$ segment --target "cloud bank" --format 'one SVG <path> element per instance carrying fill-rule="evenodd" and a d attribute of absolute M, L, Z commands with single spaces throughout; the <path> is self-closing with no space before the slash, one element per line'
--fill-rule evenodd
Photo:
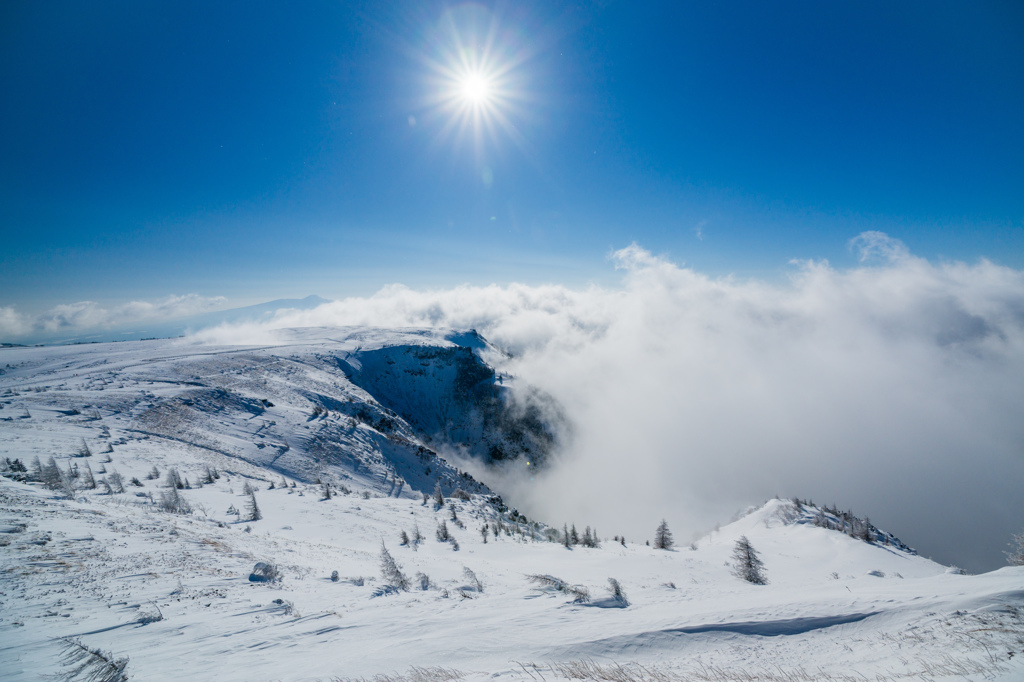
<path fill-rule="evenodd" d="M 1005 543 L 1024 523 L 1024 273 L 987 262 L 934 264 L 912 255 L 900 241 L 873 231 L 850 241 L 863 265 L 844 271 L 823 262 L 796 262 L 786 284 L 710 278 L 630 245 L 611 256 L 623 275 L 621 287 L 574 290 L 558 286 L 461 287 L 442 291 L 414 291 L 395 284 L 368 298 L 346 298 L 309 311 L 282 311 L 269 327 L 207 330 L 207 341 L 240 340 L 273 327 L 333 325 L 428 326 L 472 327 L 515 355 L 506 369 L 557 397 L 576 426 L 575 435 L 550 471 L 531 480 L 513 476 L 492 479 L 520 508 L 552 523 L 596 524 L 603 534 L 624 533 L 633 541 L 647 538 L 663 516 L 682 539 L 706 531 L 744 506 L 775 496 L 798 496 L 854 509 L 936 559 L 978 571 L 1002 566 Z"/>
<path fill-rule="evenodd" d="M 258 344 L 272 340 L 274 328 L 339 325 L 472 327 L 514 355 L 503 369 L 557 397 L 574 425 L 574 435 L 549 470 L 530 479 L 516 471 L 483 476 L 520 509 L 547 522 L 596 525 L 603 535 L 625 534 L 630 541 L 643 541 L 665 517 L 680 541 L 705 532 L 743 508 L 774 496 L 797 496 L 854 510 L 936 559 L 977 572 L 1002 566 L 1007 540 L 1024 525 L 1024 272 L 990 263 L 932 263 L 914 256 L 898 241 L 873 231 L 850 241 L 861 262 L 856 268 L 837 269 L 822 261 L 793 262 L 789 280 L 781 283 L 708 277 L 632 245 L 611 255 L 623 278 L 617 287 L 489 286 L 418 292 L 396 284 L 365 298 L 348 298 L 305 311 L 281 310 L 270 323 L 203 330 L 192 341 Z"/>
<path fill-rule="evenodd" d="M 85 301 L 58 305 L 43 313 L 34 316 L 22 313 L 12 306 L 0 307 L 0 339 L 7 341 L 18 341 L 30 337 L 49 337 L 62 334 L 73 334 L 97 330 L 106 330 L 120 326 L 185 317 L 210 310 L 226 301 L 223 297 L 204 297 L 194 294 L 172 295 L 154 302 L 133 301 L 109 308 L 92 301 Z"/>

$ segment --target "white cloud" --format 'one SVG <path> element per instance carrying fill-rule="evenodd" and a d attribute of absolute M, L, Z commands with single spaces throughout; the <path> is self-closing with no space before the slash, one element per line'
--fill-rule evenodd
<path fill-rule="evenodd" d="M 24 314 L 20 313 L 13 307 L 0 307 L 0 338 L 19 338 L 31 330 L 31 323 Z"/>
<path fill-rule="evenodd" d="M 463 287 L 439 291 L 414 291 L 396 284 L 368 298 L 352 298 L 278 316 L 272 326 L 349 325 L 472 327 L 517 355 L 508 369 L 559 398 L 576 426 L 576 436 L 548 474 L 530 482 L 504 479 L 502 484 L 520 506 L 556 524 L 568 519 L 640 540 L 665 516 L 680 535 L 703 531 L 741 507 L 774 495 L 807 497 L 852 508 L 939 558 L 975 569 L 998 565 L 1004 542 L 1024 519 L 1024 422 L 1018 415 L 1024 400 L 1024 273 L 987 262 L 934 264 L 912 256 L 903 244 L 881 233 L 865 233 L 851 243 L 872 264 L 841 271 L 824 262 L 798 262 L 786 285 L 709 278 L 632 245 L 613 254 L 612 262 L 625 273 L 621 287 L 574 290 L 558 286 Z"/>
<path fill-rule="evenodd" d="M 880 233 L 865 233 L 850 243 L 864 256 L 862 265 L 845 271 L 817 261 L 797 262 L 785 284 L 708 277 L 632 245 L 611 255 L 623 276 L 619 287 L 493 286 L 417 291 L 394 284 L 369 297 L 343 299 L 306 311 L 279 311 L 271 323 L 203 331 L 200 340 L 247 343 L 271 341 L 273 328 L 340 325 L 472 327 L 516 355 L 507 369 L 558 398 L 575 424 L 575 436 L 548 472 L 532 481 L 505 476 L 499 484 L 518 507 L 547 521 L 595 525 L 606 535 L 625 533 L 631 541 L 648 537 L 663 516 L 680 538 L 704 531 L 742 507 L 774 495 L 807 497 L 853 509 L 937 558 L 975 570 L 999 565 L 1006 540 L 1024 524 L 1024 423 L 1019 414 L 1024 401 L 1024 272 L 987 262 L 934 264 L 912 255 L 901 242 Z M 63 319 L 112 319 L 85 308 L 62 311 Z M 0 309 L 2 325 L 26 325 L 14 310 Z"/>
<path fill-rule="evenodd" d="M 225 299 L 221 297 L 204 297 L 194 294 L 178 296 L 172 295 L 154 302 L 136 300 L 112 307 L 106 308 L 95 302 L 87 301 L 58 305 L 45 312 L 33 317 L 18 312 L 12 307 L 0 308 L 0 338 L 16 340 L 32 335 L 70 334 L 94 330 L 102 330 L 145 321 L 166 320 L 184 317 L 206 311 L 222 303 Z"/>

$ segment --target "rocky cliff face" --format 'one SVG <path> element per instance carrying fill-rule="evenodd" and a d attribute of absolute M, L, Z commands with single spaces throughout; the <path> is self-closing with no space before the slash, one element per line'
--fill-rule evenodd
<path fill-rule="evenodd" d="M 564 418 L 554 401 L 538 392 L 526 389 L 514 391 L 506 378 L 499 375 L 480 358 L 476 349 L 469 345 L 434 346 L 412 345 L 396 345 L 351 354 L 338 362 L 348 379 L 371 395 L 383 406 L 400 416 L 427 441 L 437 447 L 454 446 L 473 456 L 489 462 L 523 458 L 538 466 L 543 464 L 555 446 L 558 433 L 564 426 Z"/>

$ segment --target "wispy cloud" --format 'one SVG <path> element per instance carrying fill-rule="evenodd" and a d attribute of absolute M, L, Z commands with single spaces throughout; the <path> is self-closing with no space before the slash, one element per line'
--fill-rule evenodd
<path fill-rule="evenodd" d="M 815 261 L 797 262 L 786 284 L 709 278 L 632 245 L 613 254 L 612 261 L 624 273 L 621 287 L 576 290 L 558 286 L 461 287 L 449 290 L 414 291 L 396 284 L 370 297 L 339 300 L 313 310 L 282 313 L 269 326 L 349 325 L 473 327 L 516 355 L 508 369 L 559 398 L 575 424 L 575 437 L 548 473 L 531 481 L 510 476 L 500 482 L 520 506 L 554 522 L 572 519 L 640 539 L 664 516 L 683 534 L 705 530 L 744 505 L 778 494 L 849 506 L 918 544 L 928 553 L 973 569 L 998 565 L 1005 541 L 1024 519 L 1024 463 L 1020 449 L 1024 433 L 1024 273 L 987 262 L 933 264 L 912 255 L 901 242 L 878 232 L 862 234 L 850 244 L 862 253 L 864 265 L 844 271 Z M 257 330 L 224 328 L 204 332 L 207 340 L 244 341 Z"/>

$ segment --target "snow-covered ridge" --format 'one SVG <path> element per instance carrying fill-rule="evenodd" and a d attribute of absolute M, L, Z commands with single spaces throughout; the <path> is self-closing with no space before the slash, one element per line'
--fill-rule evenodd
<path fill-rule="evenodd" d="M 459 487 L 481 491 L 486 489 L 436 456 L 435 448 L 457 446 L 480 458 L 542 457 L 554 441 L 536 413 L 517 406 L 503 381 L 479 357 L 489 346 L 475 332 L 352 328 L 281 330 L 269 346 L 211 346 L 172 341 L 132 342 L 61 347 L 7 349 L 0 389 L 8 410 L 0 419 L 13 419 L 12 411 L 44 414 L 88 410 L 102 419 L 104 426 L 121 428 L 120 440 L 153 437 L 179 442 L 308 481 L 326 479 L 396 495 L 432 490 L 438 480 L 447 492 Z"/>

